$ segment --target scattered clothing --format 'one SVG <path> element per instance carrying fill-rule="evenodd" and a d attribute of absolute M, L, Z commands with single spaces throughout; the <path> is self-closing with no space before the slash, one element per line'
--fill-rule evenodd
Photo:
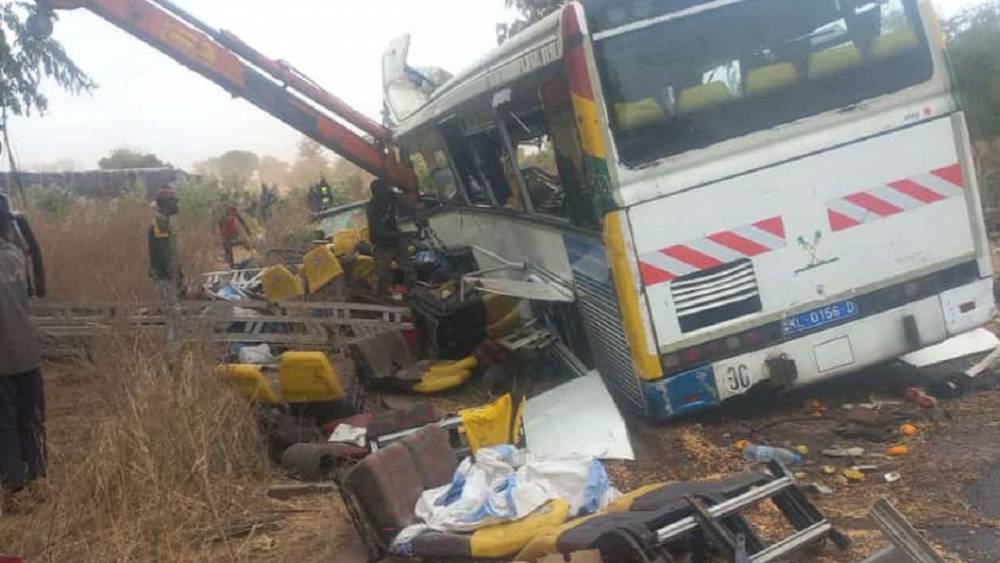
<path fill-rule="evenodd" d="M 426 530 L 446 532 L 471 532 L 490 525 L 519 520 L 528 516 L 547 502 L 558 498 L 569 502 L 571 516 L 581 516 L 603 510 L 620 495 L 611 485 L 606 470 L 599 460 L 585 456 L 575 456 L 557 459 L 542 459 L 509 445 L 479 449 L 474 460 L 467 457 L 456 470 L 452 483 L 422 493 L 414 512 L 422 522 L 403 529 L 393 542 L 391 549 L 394 554 L 407 555 L 412 553 L 412 541 Z"/>

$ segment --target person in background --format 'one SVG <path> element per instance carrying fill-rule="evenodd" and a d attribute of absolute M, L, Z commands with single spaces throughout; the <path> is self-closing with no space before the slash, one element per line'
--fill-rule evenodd
<path fill-rule="evenodd" d="M 154 220 L 148 232 L 149 265 L 150 275 L 154 282 L 161 311 L 164 316 L 169 358 L 170 363 L 174 361 L 179 350 L 179 331 L 182 318 L 181 298 L 186 294 L 186 290 L 183 272 L 178 260 L 176 246 L 176 238 L 171 222 L 172 217 L 180 213 L 176 191 L 165 187 L 157 192 L 154 207 Z"/>
<path fill-rule="evenodd" d="M 29 312 L 29 284 L 27 260 L 23 249 L 16 244 L 17 221 L 6 196 L 0 193 L 0 486 L 7 492 L 17 492 L 33 481 L 45 476 L 46 470 L 44 389 L 41 368 L 41 352 L 37 334 Z M 44 294 L 44 289 L 36 289 L 35 294 Z M 40 256 L 34 256 L 32 261 L 40 261 Z"/>
<path fill-rule="evenodd" d="M 269 188 L 266 184 L 262 184 L 260 196 L 259 195 L 258 208 L 259 216 L 262 223 L 267 223 L 271 219 L 273 207 L 278 202 L 277 187 L 273 188 Z"/>
<path fill-rule="evenodd" d="M 367 206 L 367 217 L 371 241 L 374 247 L 374 255 L 377 280 L 377 291 L 380 296 L 388 295 L 392 279 L 392 264 L 394 260 L 404 275 L 404 282 L 407 288 L 412 288 L 416 283 L 416 270 L 409 254 L 407 242 L 398 225 L 398 214 L 399 198 L 389 185 L 381 180 L 374 180 L 370 186 L 371 198 Z"/>
<path fill-rule="evenodd" d="M 225 260 L 230 269 L 235 268 L 234 248 L 240 246 L 248 250 L 252 249 L 250 241 L 252 234 L 236 203 L 230 200 L 228 196 L 223 196 L 221 203 L 220 217 L 217 223 L 217 229 L 221 239 Z"/>

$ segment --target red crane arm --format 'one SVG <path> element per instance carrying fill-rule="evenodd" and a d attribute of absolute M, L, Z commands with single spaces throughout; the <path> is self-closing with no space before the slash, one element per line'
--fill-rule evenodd
<path fill-rule="evenodd" d="M 243 98 L 370 173 L 404 189 L 412 197 L 417 193 L 417 180 L 413 170 L 399 160 L 391 144 L 391 132 L 313 83 L 287 65 L 267 58 L 229 33 L 215 31 L 165 0 L 158 3 L 153 0 L 37 0 L 40 5 L 54 9 L 87 9 L 220 86 L 235 96 Z M 308 102 L 308 99 L 376 139 L 371 142 Z"/>

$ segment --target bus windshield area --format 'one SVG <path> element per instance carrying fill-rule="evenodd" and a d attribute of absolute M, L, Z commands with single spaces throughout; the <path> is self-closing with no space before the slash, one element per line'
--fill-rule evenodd
<path fill-rule="evenodd" d="M 746 0 L 713 8 L 710 3 L 626 25 L 595 35 L 596 51 L 612 127 L 621 161 L 632 167 L 828 111 L 846 107 L 926 81 L 934 70 L 916 0 Z"/>

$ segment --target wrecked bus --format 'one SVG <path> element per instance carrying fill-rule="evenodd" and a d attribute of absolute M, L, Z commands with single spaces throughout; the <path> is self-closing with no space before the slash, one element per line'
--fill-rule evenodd
<path fill-rule="evenodd" d="M 543 267 L 575 290 L 577 305 L 554 324 L 582 357 L 590 358 L 623 404 L 648 417 L 666 418 L 709 407 L 757 389 L 789 389 L 874 365 L 985 324 L 995 314 L 990 258 L 966 124 L 947 65 L 942 34 L 929 0 L 589 0 L 574 2 L 510 40 L 467 71 L 444 82 L 440 72 L 406 65 L 407 39 L 394 44 L 383 60 L 387 109 L 399 147 L 422 171 L 423 191 L 436 194 L 440 205 L 428 214 L 442 240 L 488 250 L 476 256 L 490 266 L 490 255 Z"/>

